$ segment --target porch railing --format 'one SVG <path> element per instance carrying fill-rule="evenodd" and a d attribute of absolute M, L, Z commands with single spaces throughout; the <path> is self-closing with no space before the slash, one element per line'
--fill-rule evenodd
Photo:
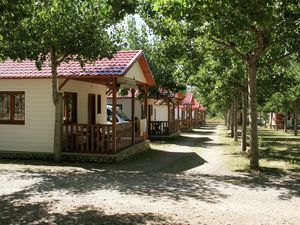
<path fill-rule="evenodd" d="M 182 119 L 180 122 L 180 129 L 182 130 L 186 130 L 190 128 L 191 127 L 190 120 L 191 119 Z"/>
<path fill-rule="evenodd" d="M 132 122 L 126 122 L 128 123 L 116 124 L 116 150 L 113 149 L 113 139 L 112 124 L 94 124 L 96 125 L 88 124 L 63 124 L 63 151 L 66 152 L 87 153 L 104 154 L 114 154 L 132 145 Z M 136 129 L 136 142 L 142 141 L 144 139 L 139 136 L 138 129 Z"/>
<path fill-rule="evenodd" d="M 150 121 L 149 126 L 149 131 L 148 129 L 149 135 L 161 136 L 165 136 L 170 135 L 178 131 L 179 125 L 179 121 L 169 121 L 171 122 L 165 121 Z"/>

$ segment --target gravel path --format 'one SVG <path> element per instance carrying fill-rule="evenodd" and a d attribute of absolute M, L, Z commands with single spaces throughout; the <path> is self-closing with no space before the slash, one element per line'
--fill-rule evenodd
<path fill-rule="evenodd" d="M 125 162 L 117 164 L 85 164 L 43 165 L 35 162 L 35 165 L 25 165 L 15 162 L 0 160 L 0 224 L 248 224 L 300 224 L 300 176 L 267 176 L 259 177 L 233 172 L 226 167 L 225 158 L 218 135 L 222 126 L 211 125 L 204 128 L 196 129 L 189 133 L 183 133 L 181 137 L 169 143 L 157 142 L 152 145 L 153 150 L 137 156 Z"/>

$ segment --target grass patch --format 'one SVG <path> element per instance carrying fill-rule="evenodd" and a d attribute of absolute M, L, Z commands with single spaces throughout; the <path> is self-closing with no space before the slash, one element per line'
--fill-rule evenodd
<path fill-rule="evenodd" d="M 232 138 L 228 136 L 228 131 L 224 126 L 220 132 L 220 142 L 224 144 L 222 149 L 224 150 L 224 154 L 226 155 L 227 164 L 231 170 L 236 171 L 248 171 L 250 170 L 249 163 L 249 158 L 248 158 L 246 153 L 241 151 L 240 143 L 235 143 Z"/>
<path fill-rule="evenodd" d="M 260 170 L 259 173 L 270 174 L 281 174 L 300 173 L 300 137 L 294 136 L 290 133 L 286 133 L 282 131 L 273 130 L 263 127 L 259 127 L 258 131 L 259 139 Z M 224 128 L 221 133 L 221 143 L 227 143 L 227 146 L 224 146 L 224 152 L 227 157 L 227 161 L 230 168 L 234 171 L 247 172 L 251 172 L 249 165 L 250 163 L 248 154 L 241 151 L 240 143 L 234 143 L 232 138 L 227 136 L 227 130 Z"/>

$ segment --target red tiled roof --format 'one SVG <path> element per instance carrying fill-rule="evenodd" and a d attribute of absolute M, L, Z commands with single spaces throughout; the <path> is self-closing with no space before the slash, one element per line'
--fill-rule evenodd
<path fill-rule="evenodd" d="M 185 97 L 182 101 L 182 105 L 188 105 L 192 104 L 193 98 L 193 93 L 186 93 Z"/>
<path fill-rule="evenodd" d="M 81 69 L 79 62 L 71 61 L 67 63 L 63 63 L 59 66 L 58 71 L 58 77 L 87 77 L 110 76 L 124 76 L 135 62 L 141 59 L 144 65 L 141 65 L 147 81 L 155 85 L 150 69 L 146 62 L 147 62 L 141 50 L 131 50 L 127 51 L 118 51 L 111 60 L 106 58 L 99 60 L 92 64 L 87 64 Z M 51 78 L 51 68 L 46 62 L 41 71 L 36 68 L 35 61 L 26 60 L 21 62 L 15 62 L 11 60 L 8 60 L 3 63 L 0 63 L 0 79 L 21 78 Z"/>
<path fill-rule="evenodd" d="M 200 108 L 200 104 L 196 98 L 194 101 L 193 107 L 192 105 L 192 109 L 199 109 Z"/>

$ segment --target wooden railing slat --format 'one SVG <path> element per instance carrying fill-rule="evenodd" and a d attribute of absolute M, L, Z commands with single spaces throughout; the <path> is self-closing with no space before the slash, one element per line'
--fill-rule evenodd
<path fill-rule="evenodd" d="M 76 132 L 75 136 L 76 142 L 76 150 L 78 153 L 79 147 L 79 142 L 78 138 L 79 134 L 78 130 L 79 128 L 78 129 L 78 124 L 76 124 Z"/>
<path fill-rule="evenodd" d="M 64 124 L 63 147 L 64 151 L 67 152 L 95 153 L 111 153 L 112 149 L 112 126 L 109 124 L 98 124 L 94 125 L 90 124 Z M 132 125 L 130 121 L 129 123 L 117 124 L 117 131 L 116 129 L 117 137 L 117 151 L 121 150 L 132 145 Z M 165 123 L 162 128 L 167 127 Z"/>

